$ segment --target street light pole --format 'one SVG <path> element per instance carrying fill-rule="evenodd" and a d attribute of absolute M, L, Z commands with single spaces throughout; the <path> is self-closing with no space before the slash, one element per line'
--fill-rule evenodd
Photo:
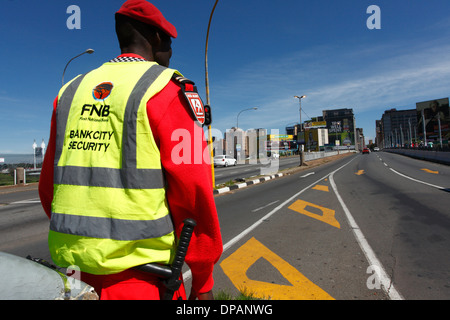
<path fill-rule="evenodd" d="M 302 166 L 304 163 L 303 151 L 299 142 L 300 142 L 300 137 L 302 132 L 303 132 L 301 116 L 302 109 L 301 104 L 301 99 L 306 98 L 306 95 L 301 95 L 303 96 L 295 96 L 293 97 L 299 99 L 299 107 L 300 121 L 299 126 L 300 124 L 300 129 L 298 133 L 298 146 L 299 152 L 300 162 L 299 166 Z"/>
<path fill-rule="evenodd" d="M 423 127 L 424 141 L 425 147 L 427 147 L 427 143 L 426 128 L 425 118 L 424 113 L 424 109 L 422 109 L 421 112 L 422 121 Z"/>
<path fill-rule="evenodd" d="M 215 10 L 218 0 L 216 0 L 212 10 L 210 16 L 207 29 L 206 41 L 205 50 L 205 80 L 206 98 L 206 102 L 210 107 L 209 86 L 208 63 L 207 59 L 208 45 L 210 27 L 212 19 L 213 14 Z M 213 153 L 212 136 L 211 129 L 211 125 L 208 125 L 208 142 L 210 154 L 211 167 L 212 179 L 212 187 L 215 188 L 215 175 L 214 170 Z"/>
<path fill-rule="evenodd" d="M 440 148 L 442 148 L 442 137 L 441 126 L 440 117 L 439 113 L 434 117 L 437 117 L 438 123 L 439 134 Z"/>
<path fill-rule="evenodd" d="M 92 49 L 87 49 L 87 50 L 80 54 L 74 57 L 68 61 L 64 69 L 62 77 L 62 85 L 64 85 L 64 75 L 67 68 L 71 61 L 86 53 L 91 54 L 95 51 Z"/>
<path fill-rule="evenodd" d="M 238 119 L 240 114 L 245 111 L 252 110 L 256 110 L 259 108 L 257 107 L 251 107 L 253 108 L 248 108 L 240 111 L 237 116 L 236 129 L 238 128 Z"/>
<path fill-rule="evenodd" d="M 34 165 L 34 169 L 36 169 L 36 151 L 37 145 L 35 139 L 34 142 L 32 146 L 33 150 Z"/>

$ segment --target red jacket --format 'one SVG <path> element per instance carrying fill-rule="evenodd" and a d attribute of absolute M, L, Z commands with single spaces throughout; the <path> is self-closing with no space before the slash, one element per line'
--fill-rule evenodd
<path fill-rule="evenodd" d="M 172 79 L 163 90 L 149 100 L 147 104 L 147 112 L 150 125 L 161 155 L 161 160 L 167 184 L 166 194 L 177 235 L 180 234 L 183 220 L 189 217 L 194 219 L 198 222 L 191 240 L 186 261 L 192 272 L 192 287 L 198 293 L 209 292 L 213 286 L 213 268 L 222 254 L 222 241 L 215 203 L 213 198 L 211 165 L 205 162 L 199 153 L 207 148 L 202 128 L 195 124 L 192 112 L 181 91 L 179 84 Z M 51 212 L 51 204 L 53 197 L 53 166 L 55 149 L 56 129 L 56 119 L 55 114 L 57 103 L 55 98 L 52 115 L 50 137 L 43 164 L 39 186 L 39 192 L 44 210 L 50 218 Z M 179 154 L 181 143 L 185 149 L 190 143 L 191 151 L 191 161 L 187 164 L 177 164 L 172 161 L 172 151 L 176 162 L 182 158 L 186 160 L 186 154 Z M 176 134 L 171 138 L 174 131 L 180 133 L 184 133 L 183 138 L 188 131 L 191 138 L 189 142 L 185 141 Z M 200 142 L 194 143 L 194 138 L 202 137 L 201 149 L 199 152 Z M 127 54 L 122 56 L 142 57 L 135 55 Z"/>

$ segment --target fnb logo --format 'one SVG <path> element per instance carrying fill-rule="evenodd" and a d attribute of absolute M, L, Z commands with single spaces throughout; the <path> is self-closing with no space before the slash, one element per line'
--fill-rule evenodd
<path fill-rule="evenodd" d="M 93 88 L 92 93 L 94 99 L 98 101 L 103 101 L 110 95 L 114 85 L 110 82 L 102 82 Z M 86 104 L 82 106 L 81 115 L 84 115 L 86 111 L 90 114 L 88 115 L 91 116 L 95 113 L 99 117 L 108 117 L 109 113 L 110 105 L 103 105 L 97 106 L 94 104 Z"/>
<path fill-rule="evenodd" d="M 99 106 L 99 108 L 94 104 L 86 104 L 82 106 L 81 114 L 82 116 L 85 112 L 89 112 L 89 115 L 92 116 L 94 112 L 96 113 L 98 117 L 108 117 L 109 113 L 110 106 L 108 105 L 103 105 Z"/>
<path fill-rule="evenodd" d="M 110 95 L 113 88 L 113 84 L 110 82 L 103 82 L 94 87 L 92 92 L 94 99 L 98 101 L 102 101 L 104 100 Z"/>

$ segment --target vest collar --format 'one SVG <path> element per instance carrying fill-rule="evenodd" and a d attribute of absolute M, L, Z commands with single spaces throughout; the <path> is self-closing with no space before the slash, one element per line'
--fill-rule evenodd
<path fill-rule="evenodd" d="M 144 61 L 148 61 L 141 56 L 137 54 L 131 53 L 124 53 L 126 54 L 122 54 L 115 58 L 109 61 L 110 62 L 129 62 Z"/>

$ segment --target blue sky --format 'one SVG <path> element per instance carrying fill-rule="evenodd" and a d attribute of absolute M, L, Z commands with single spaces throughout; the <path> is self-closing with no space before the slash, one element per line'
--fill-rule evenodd
<path fill-rule="evenodd" d="M 283 134 L 286 126 L 299 122 L 298 100 L 293 95 L 307 95 L 302 101 L 302 120 L 321 115 L 324 109 L 350 108 L 354 110 L 357 127 L 363 128 L 366 140 L 375 138 L 375 120 L 380 119 L 384 111 L 391 108 L 413 109 L 416 102 L 447 97 L 450 92 L 450 2 L 446 0 L 316 0 L 245 0 L 219 0 L 212 21 L 209 40 L 208 59 L 210 98 L 213 111 L 213 131 L 217 135 L 236 125 L 236 117 L 240 110 L 257 106 L 258 110 L 241 113 L 238 125 L 245 130 L 252 128 L 278 129 Z M 119 50 L 114 31 L 114 14 L 121 6 L 123 0 L 41 0 L 2 0 L 0 11 L 0 71 L 0 106 L 1 128 L 0 155 L 11 153 L 32 153 L 33 140 L 48 142 L 52 103 L 60 87 L 62 74 L 68 60 L 89 48 L 95 49 L 95 54 L 81 56 L 70 63 L 65 75 L 66 81 L 79 74 L 89 71 L 119 54 Z M 178 30 L 178 38 L 173 41 L 173 54 L 170 66 L 196 82 L 200 94 L 205 101 L 205 74 L 204 63 L 206 31 L 214 0 L 183 1 L 179 0 L 154 0 L 155 4 Z M 370 4 L 380 7 L 381 29 L 368 29 L 365 22 L 372 16 L 366 12 Z M 66 23 L 72 14 L 66 12 L 69 5 L 77 5 L 81 11 L 80 29 L 68 29 Z"/>

